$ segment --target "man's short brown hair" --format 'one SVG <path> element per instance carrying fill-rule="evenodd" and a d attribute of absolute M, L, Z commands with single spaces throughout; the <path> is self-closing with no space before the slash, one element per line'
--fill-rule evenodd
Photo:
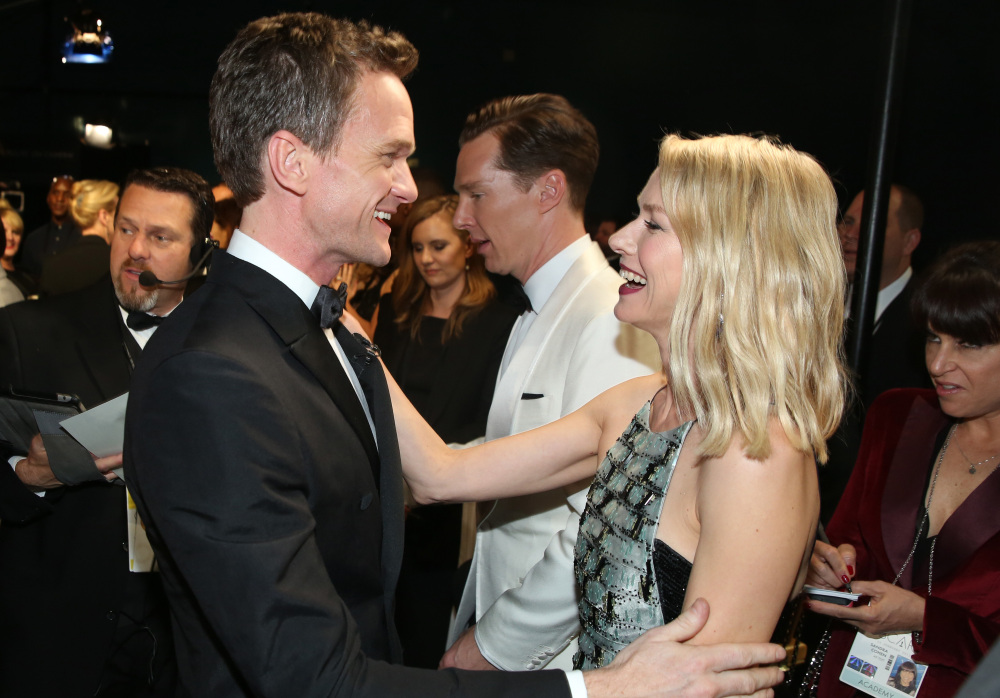
<path fill-rule="evenodd" d="M 914 229 L 921 229 L 924 221 L 924 207 L 916 193 L 911 188 L 894 182 L 891 187 L 899 193 L 899 206 L 896 212 L 898 225 L 901 232 L 905 232 Z"/>
<path fill-rule="evenodd" d="M 582 212 L 598 164 L 599 146 L 595 127 L 563 97 L 550 94 L 536 94 L 496 99 L 468 116 L 459 141 L 460 146 L 487 132 L 492 133 L 500 143 L 497 167 L 512 173 L 520 186 L 526 191 L 537 177 L 551 169 L 559 169 L 566 175 L 572 208 Z"/>
<path fill-rule="evenodd" d="M 313 152 L 326 155 L 338 147 L 343 124 L 351 114 L 356 89 L 364 71 L 388 71 L 403 79 L 415 69 L 419 57 L 415 47 L 399 33 L 384 31 L 381 27 L 335 19 L 316 13 L 288 13 L 256 20 L 245 27 L 223 52 L 210 89 L 210 124 L 216 167 L 242 208 L 264 195 L 264 180 L 261 168 L 267 140 L 282 128 L 298 136 Z"/>

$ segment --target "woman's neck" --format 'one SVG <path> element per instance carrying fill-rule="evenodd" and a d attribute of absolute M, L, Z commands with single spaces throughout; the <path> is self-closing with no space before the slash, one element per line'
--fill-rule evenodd
<path fill-rule="evenodd" d="M 98 221 L 98 222 L 86 229 L 81 231 L 81 235 L 86 236 L 97 236 L 104 240 L 107 244 L 109 242 L 108 237 L 108 233 L 106 227 Z"/>
<path fill-rule="evenodd" d="M 14 271 L 14 267 L 13 258 L 3 257 L 0 260 L 0 266 L 6 271 Z"/>
<path fill-rule="evenodd" d="M 451 314 L 458 303 L 465 290 L 465 276 L 463 276 L 455 282 L 444 288 L 438 289 L 431 288 L 428 298 L 428 305 L 424 315 L 443 319 L 447 319 Z"/>
<path fill-rule="evenodd" d="M 995 452 L 1000 449 L 1000 416 L 990 415 L 961 421 L 957 431 L 962 433 L 956 435 L 961 437 L 967 448 L 971 447 L 979 450 Z"/>

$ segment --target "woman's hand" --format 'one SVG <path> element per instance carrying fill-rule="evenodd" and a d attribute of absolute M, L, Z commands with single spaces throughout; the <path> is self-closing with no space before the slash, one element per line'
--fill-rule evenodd
<path fill-rule="evenodd" d="M 847 607 L 834 604 L 809 600 L 808 605 L 809 609 L 817 613 L 841 619 L 871 637 L 918 631 L 922 631 L 925 606 L 925 599 L 914 593 L 883 581 L 858 581 L 851 584 L 855 592 L 870 597 L 868 604 L 855 607 Z"/>
<path fill-rule="evenodd" d="M 371 338 L 368 334 L 367 330 L 356 316 L 349 312 L 344 312 L 341 316 L 340 320 L 345 327 L 353 334 L 360 334 L 371 342 Z"/>
<path fill-rule="evenodd" d="M 348 287 L 348 298 L 351 298 L 358 289 L 357 263 L 346 263 L 341 266 L 330 285 L 334 288 L 338 288 L 341 283 L 346 283 Z"/>
<path fill-rule="evenodd" d="M 843 544 L 836 548 L 829 544 L 817 540 L 814 547 L 805 584 L 812 586 L 833 589 L 837 589 L 849 583 L 855 574 L 856 550 L 851 544 Z"/>

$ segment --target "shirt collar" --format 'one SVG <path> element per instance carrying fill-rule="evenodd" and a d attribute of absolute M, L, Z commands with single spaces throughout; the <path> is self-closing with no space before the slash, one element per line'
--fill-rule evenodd
<path fill-rule="evenodd" d="M 878 292 L 877 297 L 875 316 L 876 323 L 887 307 L 902 291 L 912 276 L 912 267 L 908 267 L 901 276 L 883 289 Z"/>
<path fill-rule="evenodd" d="M 307 275 L 280 257 L 261 243 L 237 229 L 234 233 L 226 252 L 265 271 L 285 285 L 302 300 L 306 307 L 311 307 L 318 293 L 320 287 Z"/>
<path fill-rule="evenodd" d="M 539 268 L 524 284 L 524 290 L 530 301 L 533 310 L 537 313 L 542 309 L 560 282 L 572 266 L 586 251 L 592 242 L 589 236 L 583 235 L 559 252 Z"/>

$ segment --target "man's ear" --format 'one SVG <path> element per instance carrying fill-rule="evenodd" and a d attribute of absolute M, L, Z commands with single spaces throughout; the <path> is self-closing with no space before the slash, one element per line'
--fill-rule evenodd
<path fill-rule="evenodd" d="M 536 185 L 539 189 L 539 198 L 540 212 L 545 213 L 557 206 L 568 195 L 567 184 L 565 175 L 561 170 L 553 169 L 541 175 L 536 181 Z"/>
<path fill-rule="evenodd" d="M 306 192 L 311 160 L 315 157 L 311 150 L 296 136 L 287 130 L 279 130 L 270 137 L 267 143 L 267 154 L 269 169 L 273 178 L 282 188 L 300 196 Z"/>
<path fill-rule="evenodd" d="M 921 240 L 921 231 L 916 227 L 905 232 L 903 236 L 904 240 L 903 249 L 903 254 L 907 256 L 911 255 L 918 246 Z"/>

